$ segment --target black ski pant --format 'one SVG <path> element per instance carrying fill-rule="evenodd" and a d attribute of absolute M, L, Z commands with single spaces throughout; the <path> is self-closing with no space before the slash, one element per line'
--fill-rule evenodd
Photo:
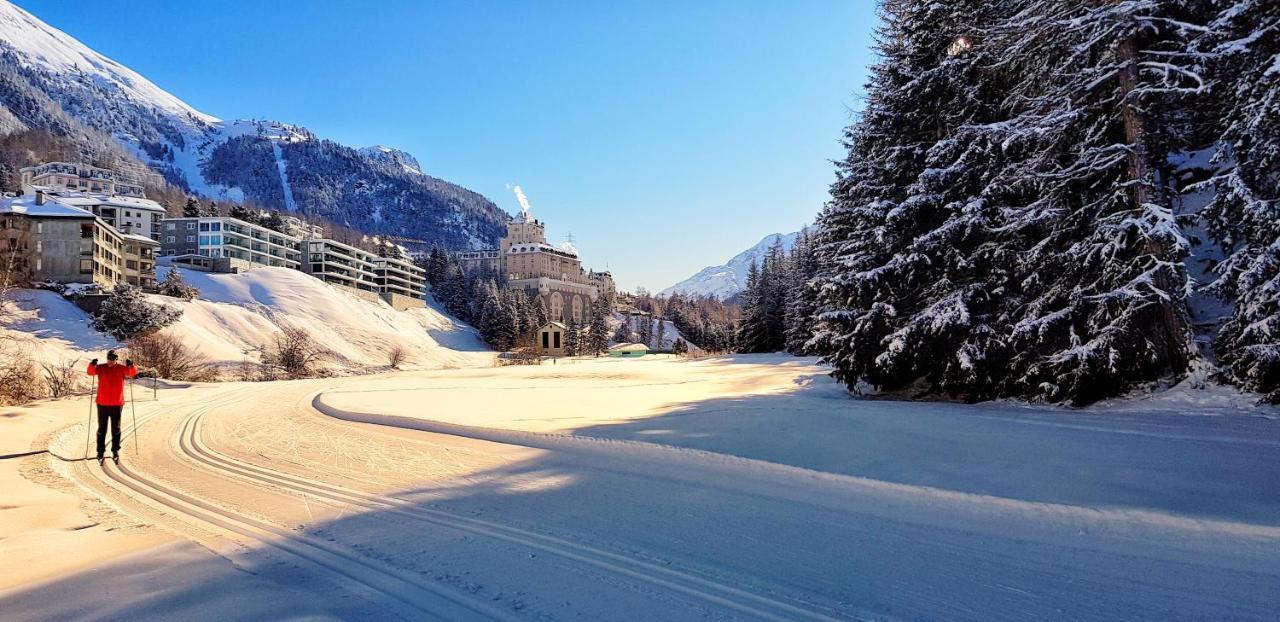
<path fill-rule="evenodd" d="M 121 443 L 121 422 L 123 406 L 117 405 L 97 405 L 98 424 L 96 438 L 97 458 L 103 458 L 105 449 L 105 440 L 108 420 L 110 422 L 112 441 L 112 455 L 118 457 Z"/>

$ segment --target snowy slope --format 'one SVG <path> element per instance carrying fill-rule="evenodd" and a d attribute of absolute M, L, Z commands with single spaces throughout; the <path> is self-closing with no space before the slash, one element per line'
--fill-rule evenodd
<path fill-rule="evenodd" d="M 386 352 L 394 345 L 409 351 L 409 367 L 432 367 L 472 365 L 488 361 L 492 357 L 472 329 L 431 308 L 396 311 L 384 303 L 365 300 L 298 271 L 282 268 L 264 268 L 241 274 L 211 274 L 182 270 L 184 279 L 201 291 L 200 297 L 188 303 L 158 296 L 153 299 L 184 309 L 182 320 L 170 329 L 217 361 L 230 364 L 241 360 L 245 352 L 266 345 L 281 328 L 288 326 L 305 329 L 320 346 L 332 353 L 328 362 L 341 369 L 386 366 Z M 160 279 L 171 268 L 160 267 Z"/>
<path fill-rule="evenodd" d="M 388 350 L 397 345 L 408 352 L 405 368 L 463 367 L 489 364 L 493 355 L 470 327 L 433 308 L 396 311 L 384 303 L 367 300 L 291 269 L 265 268 L 242 274 L 208 274 L 182 269 L 184 280 L 200 289 L 200 298 L 189 302 L 155 295 L 150 300 L 183 309 L 181 320 L 166 329 L 220 367 L 234 367 L 246 357 L 257 361 L 257 349 L 271 342 L 283 327 L 302 328 L 328 353 L 321 365 L 346 373 L 385 368 Z M 17 298 L 19 310 L 7 316 L 3 333 L 23 345 L 38 360 L 85 359 L 122 344 L 91 329 L 88 314 L 53 292 L 26 290 Z M 159 267 L 161 278 L 172 268 Z"/>
<path fill-rule="evenodd" d="M 52 73 L 89 81 L 107 90 L 113 90 L 135 102 L 180 119 L 188 120 L 192 126 L 219 122 L 217 118 L 198 111 L 130 69 L 94 51 L 68 35 L 51 27 L 24 10 L 8 2 L 0 2 L 0 30 L 4 35 L 4 42 L 25 53 L 28 62 Z"/>
<path fill-rule="evenodd" d="M 786 234 L 770 234 L 751 247 L 735 256 L 724 264 L 704 268 L 692 276 L 661 291 L 658 295 L 667 296 L 677 293 L 688 296 L 713 296 L 722 300 L 733 296 L 745 289 L 747 275 L 751 265 L 760 263 L 772 245 L 781 240 L 784 250 L 788 251 L 793 247 L 799 231 Z"/>
<path fill-rule="evenodd" d="M 361 154 L 373 160 L 384 164 L 404 173 L 416 175 L 424 175 L 419 163 L 414 156 L 402 150 L 380 145 L 359 149 Z"/>

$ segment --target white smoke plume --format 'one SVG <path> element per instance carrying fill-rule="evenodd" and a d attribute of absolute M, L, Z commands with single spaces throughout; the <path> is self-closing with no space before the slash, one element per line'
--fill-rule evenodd
<path fill-rule="evenodd" d="M 522 212 L 527 215 L 530 211 L 530 205 L 527 197 L 519 185 L 514 185 L 513 191 L 522 209 Z"/>

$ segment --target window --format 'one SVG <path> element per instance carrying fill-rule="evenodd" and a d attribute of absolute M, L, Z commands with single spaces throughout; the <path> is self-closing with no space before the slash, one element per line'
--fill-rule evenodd
<path fill-rule="evenodd" d="M 187 222 L 186 225 L 186 229 L 189 230 L 195 230 L 196 228 L 196 222 Z"/>
<path fill-rule="evenodd" d="M 210 230 L 210 223 L 206 223 L 202 222 L 203 223 L 199 223 L 199 231 L 204 232 L 206 232 Z"/>
<path fill-rule="evenodd" d="M 213 231 L 220 231 L 221 227 L 221 223 L 219 222 L 212 222 L 214 223 L 210 223 L 210 230 Z"/>
<path fill-rule="evenodd" d="M 191 235 L 187 235 L 189 236 L 186 236 L 186 242 L 190 243 L 192 242 L 196 242 L 196 236 Z"/>
<path fill-rule="evenodd" d="M 175 236 L 166 236 L 166 242 L 169 243 L 173 243 L 177 240 L 175 240 Z"/>
<path fill-rule="evenodd" d="M 557 349 L 561 348 L 561 334 L 558 330 L 553 333 L 554 339 L 554 348 Z"/>
<path fill-rule="evenodd" d="M 172 231 L 176 229 L 176 224 L 174 223 L 166 223 L 165 225 L 165 229 L 169 231 Z"/>
<path fill-rule="evenodd" d="M 550 335 L 549 331 L 542 331 L 542 349 L 549 349 L 549 341 Z"/>

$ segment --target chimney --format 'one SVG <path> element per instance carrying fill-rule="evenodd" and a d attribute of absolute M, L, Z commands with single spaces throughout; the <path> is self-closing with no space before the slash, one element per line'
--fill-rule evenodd
<path fill-rule="evenodd" d="M 35 205 L 42 206 L 46 204 L 46 196 L 44 190 L 36 190 L 35 195 Z"/>

